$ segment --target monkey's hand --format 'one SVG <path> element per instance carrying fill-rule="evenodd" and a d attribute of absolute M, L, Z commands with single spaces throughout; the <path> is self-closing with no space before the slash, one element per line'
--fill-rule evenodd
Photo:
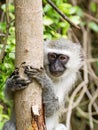
<path fill-rule="evenodd" d="M 31 82 L 28 78 L 26 79 L 20 77 L 19 74 L 18 69 L 15 69 L 15 70 L 9 78 L 7 79 L 5 89 L 5 96 L 9 99 L 13 99 L 14 92 L 22 89 L 26 88 L 29 83 L 31 83 Z"/>
<path fill-rule="evenodd" d="M 58 104 L 58 99 L 54 93 L 53 88 L 53 84 L 51 80 L 46 74 L 45 70 L 41 68 L 42 69 L 37 69 L 30 66 L 26 66 L 25 69 L 25 74 L 27 74 L 30 79 L 30 80 L 35 79 L 40 85 L 42 89 L 42 92 L 43 102 L 45 105 L 45 112 L 47 117 L 51 116 L 53 113 L 57 111 L 59 106 L 58 107 L 59 102 Z"/>
<path fill-rule="evenodd" d="M 7 80 L 6 85 L 6 87 L 12 91 L 20 90 L 25 88 L 26 86 L 27 85 L 32 82 L 28 79 L 22 78 L 21 78 L 18 71 L 15 70 L 12 74 Z"/>

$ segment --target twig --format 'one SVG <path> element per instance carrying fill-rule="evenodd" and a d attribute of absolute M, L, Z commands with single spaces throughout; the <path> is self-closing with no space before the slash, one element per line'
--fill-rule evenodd
<path fill-rule="evenodd" d="M 68 38 L 71 39 L 75 39 L 73 40 L 77 43 L 80 43 L 75 33 L 73 28 L 70 28 L 68 31 Z"/>
<path fill-rule="evenodd" d="M 74 109 L 77 105 L 78 107 L 78 105 L 81 101 L 87 89 L 87 86 L 84 86 L 83 89 L 78 98 L 74 103 L 73 105 Z"/>
<path fill-rule="evenodd" d="M 97 89 L 94 94 L 93 97 L 90 102 L 88 108 L 89 112 L 89 116 L 90 124 L 91 129 L 95 128 L 94 127 L 92 115 L 92 105 L 98 96 L 98 89 Z"/>
<path fill-rule="evenodd" d="M 98 88 L 98 78 L 95 73 L 90 64 L 89 67 L 90 74 L 93 78 L 93 80 L 95 83 Z"/>
<path fill-rule="evenodd" d="M 1 63 L 4 56 L 7 43 L 8 36 L 9 34 L 9 30 L 11 23 L 15 21 L 15 19 L 13 19 L 9 21 L 9 20 L 8 16 L 9 18 L 8 14 L 7 9 L 8 11 L 8 7 L 5 8 L 7 8 L 6 13 L 6 25 L 7 23 L 6 29 L 6 33 L 4 34 L 0 34 L 0 36 L 4 36 L 5 38 L 3 40 L 3 45 L 0 55 L 0 61 Z M 8 4 L 5 5 L 8 6 Z M 7 1 L 8 0 L 6 0 L 6 1 Z"/>
<path fill-rule="evenodd" d="M 87 41 L 88 38 L 88 34 L 89 32 L 88 27 L 86 31 L 84 27 L 82 27 L 83 33 L 83 44 L 84 50 L 86 53 L 87 55 L 88 51 L 88 48 L 87 50 L 88 46 L 87 47 L 88 39 Z M 89 122 L 91 130 L 92 130 L 93 126 L 92 112 L 91 107 L 89 107 Z M 90 54 L 91 56 L 90 52 L 88 57 L 91 57 Z M 86 38 L 86 43 L 85 41 Z M 90 49 L 90 48 L 89 47 L 89 49 Z M 87 65 L 88 65 L 88 64 L 87 63 Z"/>
<path fill-rule="evenodd" d="M 6 35 L 2 33 L 1 32 L 0 37 L 4 37 Z"/>
<path fill-rule="evenodd" d="M 6 0 L 6 25 L 7 23 L 6 31 L 5 38 L 3 42 L 3 45 L 0 56 L 0 62 L 1 62 L 4 56 L 7 42 L 9 30 L 10 25 L 9 27 L 9 12 L 8 14 L 9 10 L 9 6 L 8 3 L 9 5 L 9 0 Z"/>
<path fill-rule="evenodd" d="M 83 15 L 93 21 L 97 23 L 98 25 L 98 19 L 92 16 L 91 15 L 84 12 L 83 11 Z"/>
<path fill-rule="evenodd" d="M 83 111 L 80 107 L 78 107 L 76 108 L 78 112 L 79 112 L 81 116 L 87 119 L 89 119 L 89 114 L 88 113 Z M 98 120 L 97 120 L 93 118 L 94 123 L 98 124 Z M 95 112 L 92 113 L 93 116 L 98 114 Z"/>
<path fill-rule="evenodd" d="M 96 2 L 98 5 L 98 1 L 96 0 L 93 1 Z"/>
<path fill-rule="evenodd" d="M 6 21 L 8 25 L 10 21 L 9 18 L 9 0 L 6 0 Z"/>
<path fill-rule="evenodd" d="M 66 123 L 67 129 L 68 130 L 70 130 L 70 123 L 72 110 L 73 106 L 73 102 L 76 95 L 81 89 L 81 87 L 82 89 L 84 85 L 85 87 L 87 82 L 83 81 L 74 91 L 70 99 L 68 108 L 67 119 Z"/>
<path fill-rule="evenodd" d="M 68 108 L 67 121 L 66 120 L 67 129 L 70 130 L 70 123 L 72 110 L 73 104 L 74 99 L 78 91 L 83 87 L 85 88 L 82 90 L 84 90 L 82 94 L 81 93 L 82 97 L 79 99 L 82 99 L 84 94 L 85 93 L 87 89 L 86 85 L 88 84 L 88 67 L 86 63 L 86 62 L 85 60 L 84 67 L 84 81 L 76 88 L 71 97 L 70 100 Z M 87 52 L 87 45 L 88 37 L 87 36 L 88 32 L 83 28 L 81 29 L 84 31 L 83 34 L 83 41 L 84 51 Z"/>
<path fill-rule="evenodd" d="M 87 62 L 91 63 L 92 62 L 98 62 L 98 58 L 89 58 L 91 59 L 87 59 Z"/>
<path fill-rule="evenodd" d="M 51 0 L 46 0 L 55 10 L 61 17 L 69 23 L 70 23 L 70 25 L 80 30 L 80 27 L 72 22 L 64 13 L 63 15 L 63 11 L 62 13 Z"/>
<path fill-rule="evenodd" d="M 89 91 L 88 89 L 86 92 L 86 93 L 89 99 L 92 100 L 93 97 L 92 96 Z M 96 103 L 94 101 L 93 105 L 98 115 L 98 107 Z"/>

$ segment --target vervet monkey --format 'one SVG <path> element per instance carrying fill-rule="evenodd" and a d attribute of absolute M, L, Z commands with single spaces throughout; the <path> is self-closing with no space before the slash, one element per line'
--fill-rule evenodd
<path fill-rule="evenodd" d="M 80 44 L 74 43 L 69 40 L 63 39 L 65 38 L 61 38 L 57 40 L 48 41 L 44 42 L 44 69 L 38 69 L 28 66 L 25 67 L 24 72 L 28 77 L 28 79 L 27 80 L 23 79 L 21 79 L 18 72 L 16 71 L 7 79 L 5 91 L 7 95 L 6 94 L 7 97 L 12 99 L 15 92 L 25 88 L 27 85 L 28 84 L 34 79 L 40 84 L 42 89 L 42 93 L 43 103 L 45 104 L 45 108 L 46 124 L 47 130 L 67 130 L 66 126 L 62 123 L 59 122 L 61 122 L 59 118 L 60 112 L 61 114 L 60 108 L 65 107 L 66 97 L 67 99 L 68 94 L 77 80 L 78 80 L 78 76 L 79 70 L 83 64 L 83 53 L 82 48 Z M 15 115 L 13 115 L 11 119 L 5 124 L 3 130 L 16 130 L 15 119 Z"/>

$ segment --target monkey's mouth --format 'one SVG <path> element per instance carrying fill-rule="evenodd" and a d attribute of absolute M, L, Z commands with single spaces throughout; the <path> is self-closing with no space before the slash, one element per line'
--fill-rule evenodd
<path fill-rule="evenodd" d="M 50 72 L 52 76 L 57 77 L 61 76 L 63 73 L 64 72 L 60 71 L 58 72 Z"/>

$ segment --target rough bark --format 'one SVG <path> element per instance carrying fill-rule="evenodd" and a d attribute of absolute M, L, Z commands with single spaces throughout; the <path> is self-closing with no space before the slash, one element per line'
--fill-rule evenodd
<path fill-rule="evenodd" d="M 31 65 L 34 67 L 39 68 L 43 66 L 43 35 L 42 16 L 42 1 L 40 0 L 15 0 L 15 18 L 16 36 L 16 66 L 19 67 L 22 62 L 26 62 L 26 65 Z M 41 98 L 41 90 L 39 86 L 36 82 L 34 82 L 31 84 L 25 89 L 16 93 L 15 96 L 15 104 L 16 122 L 17 130 L 44 130 L 44 125 L 43 127 L 44 122 L 43 117 L 42 103 Z M 36 107 L 36 111 L 38 109 L 40 115 L 38 115 L 33 112 L 33 117 L 32 114 L 31 109 L 32 107 Z M 23 75 L 21 71 L 20 73 L 22 75 Z"/>

